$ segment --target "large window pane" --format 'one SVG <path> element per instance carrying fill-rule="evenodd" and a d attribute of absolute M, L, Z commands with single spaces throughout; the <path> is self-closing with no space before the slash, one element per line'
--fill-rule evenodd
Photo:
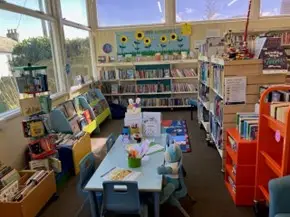
<path fill-rule="evenodd" d="M 78 85 L 77 76 L 82 75 L 85 81 L 90 80 L 92 75 L 92 71 L 90 51 L 89 32 L 84 30 L 79 29 L 67 26 L 64 26 L 65 41 L 66 53 L 67 60 L 66 65 L 67 65 L 66 70 L 68 77 L 70 86 Z"/>
<path fill-rule="evenodd" d="M 261 16 L 271 16 L 286 15 L 290 15 L 290 0 L 261 0 Z"/>
<path fill-rule="evenodd" d="M 0 10 L 0 88 L 0 113 L 13 109 L 18 107 L 18 95 L 16 85 L 13 76 L 13 67 L 24 66 L 30 63 L 34 65 L 44 65 L 48 67 L 47 71 L 48 75 L 48 82 L 51 93 L 55 93 L 57 91 L 54 73 L 54 67 L 52 57 L 51 41 L 49 35 L 49 23 L 29 16 L 16 14 L 8 11 Z"/>
<path fill-rule="evenodd" d="M 61 4 L 62 13 L 62 17 L 67 20 L 75 22 L 80 24 L 87 25 L 88 25 L 87 14 L 86 4 L 86 0 L 60 0 Z"/>
<path fill-rule="evenodd" d="M 165 0 L 128 0 L 124 1 L 118 0 L 98 0 L 97 3 L 98 25 L 101 27 L 131 25 L 148 24 L 165 23 L 165 11 L 164 4 Z"/>
<path fill-rule="evenodd" d="M 239 18 L 246 17 L 248 8 L 249 0 L 176 0 L 176 18 L 177 22 L 190 21 L 214 20 L 227 19 Z"/>
<path fill-rule="evenodd" d="M 15 5 L 23 7 L 34 10 L 43 11 L 41 12 L 46 12 L 46 3 L 45 5 L 46 0 L 6 0 L 7 3 L 15 4 Z"/>

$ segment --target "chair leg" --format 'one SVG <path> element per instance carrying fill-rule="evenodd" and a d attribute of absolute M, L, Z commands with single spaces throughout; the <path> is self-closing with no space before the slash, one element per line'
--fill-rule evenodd
<path fill-rule="evenodd" d="M 185 217 L 190 217 L 190 216 L 182 206 L 178 206 L 178 208 Z"/>
<path fill-rule="evenodd" d="M 193 106 L 191 106 L 191 120 L 193 120 Z"/>
<path fill-rule="evenodd" d="M 87 196 L 86 198 L 79 209 L 77 211 L 75 215 L 75 217 L 79 217 L 81 213 L 81 212 L 83 209 L 89 198 Z"/>
<path fill-rule="evenodd" d="M 197 202 L 192 196 L 187 193 L 187 195 L 191 201 L 192 203 L 196 203 Z"/>

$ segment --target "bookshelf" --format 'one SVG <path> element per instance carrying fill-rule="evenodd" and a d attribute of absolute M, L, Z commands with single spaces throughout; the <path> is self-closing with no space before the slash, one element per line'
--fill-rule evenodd
<path fill-rule="evenodd" d="M 141 98 L 141 107 L 150 109 L 159 108 L 187 108 L 192 107 L 188 104 L 190 99 L 197 99 L 198 87 L 198 75 L 196 70 L 197 64 L 197 59 L 187 59 L 185 60 L 148 61 L 136 62 L 128 62 L 98 63 L 97 68 L 98 74 L 102 82 L 102 91 L 108 101 L 115 101 L 127 107 L 128 98 Z"/>
<path fill-rule="evenodd" d="M 256 156 L 257 140 L 246 140 L 240 137 L 238 130 L 235 128 L 229 128 L 226 133 L 226 148 L 225 171 L 225 184 L 235 204 L 239 206 L 250 206 L 253 204 L 255 184 L 256 160 Z"/>
<path fill-rule="evenodd" d="M 266 84 L 274 84 L 285 83 L 286 78 L 286 74 L 262 74 L 262 61 L 254 59 L 248 60 L 225 61 L 222 59 L 213 57 L 209 58 L 201 55 L 198 59 L 199 82 L 198 111 L 198 120 L 200 127 L 206 129 L 206 138 L 208 145 L 215 145 L 222 160 L 222 171 L 224 171 L 224 162 L 225 158 L 224 149 L 226 141 L 226 133 L 224 133 L 227 129 L 235 127 L 236 115 L 237 112 L 253 112 L 255 109 L 255 105 L 259 100 L 260 92 L 259 87 Z M 237 77 L 245 77 L 246 81 L 246 98 L 244 103 L 225 104 L 225 80 L 234 78 Z"/>
<path fill-rule="evenodd" d="M 271 179 L 285 176 L 290 174 L 290 124 L 289 126 L 290 121 L 289 106 L 286 106 L 284 120 L 284 122 L 279 121 L 271 116 L 271 107 L 275 106 L 275 104 L 271 105 L 271 102 L 266 102 L 266 98 L 268 94 L 274 91 L 290 91 L 290 85 L 278 85 L 270 87 L 263 92 L 261 96 L 259 126 L 258 138 L 257 153 L 257 162 L 255 190 L 255 201 L 259 202 L 261 201 L 265 201 L 269 202 L 269 196 L 268 183 Z"/>

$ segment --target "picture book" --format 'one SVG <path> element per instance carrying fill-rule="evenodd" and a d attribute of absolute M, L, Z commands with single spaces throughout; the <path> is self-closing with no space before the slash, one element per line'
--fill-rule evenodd
<path fill-rule="evenodd" d="M 250 135 L 250 139 L 252 140 L 256 140 L 258 135 L 258 125 L 252 124 L 254 125 L 250 125 L 250 130 L 249 131 Z"/>
<path fill-rule="evenodd" d="M 272 103 L 270 106 L 270 116 L 276 119 L 277 119 L 278 112 L 278 108 L 282 107 L 286 107 L 290 106 L 290 103 L 289 102 L 285 102 L 283 103 Z"/>
<path fill-rule="evenodd" d="M 14 169 L 11 171 L 3 177 L 2 177 L 0 181 L 1 181 L 2 185 L 5 186 L 13 182 L 18 181 L 19 181 L 20 177 L 20 176 L 17 170 L 15 169 Z"/>
<path fill-rule="evenodd" d="M 21 111 L 21 112 L 23 115 L 24 116 L 28 116 L 42 112 L 41 111 L 41 106 L 40 102 L 39 97 L 35 97 L 33 98 L 29 98 L 21 99 L 19 100 Z"/>
<path fill-rule="evenodd" d="M 115 167 L 116 168 L 114 168 L 110 170 L 106 173 L 101 176 L 102 177 L 106 180 L 113 181 L 133 181 L 137 179 L 140 174 L 141 176 L 141 172 L 132 171 L 132 170 Z"/>
<path fill-rule="evenodd" d="M 240 119 L 239 130 L 239 134 L 242 135 L 240 136 L 244 138 L 245 136 L 245 132 L 244 132 L 246 129 L 246 122 L 249 121 L 254 120 L 258 120 L 258 117 L 241 117 Z"/>
<path fill-rule="evenodd" d="M 248 121 L 245 121 L 244 127 L 245 126 L 243 138 L 244 138 L 249 140 L 251 136 L 250 137 L 251 133 L 251 126 L 256 125 L 254 126 L 258 126 L 258 120 L 252 120 Z"/>
<path fill-rule="evenodd" d="M 236 115 L 236 128 L 237 128 L 240 133 L 241 131 L 241 118 L 257 118 L 260 116 L 256 113 L 252 112 L 238 112 Z"/>
<path fill-rule="evenodd" d="M 161 112 L 143 112 L 143 121 L 142 119 L 143 127 L 143 135 L 149 137 L 159 137 L 161 134 Z"/>

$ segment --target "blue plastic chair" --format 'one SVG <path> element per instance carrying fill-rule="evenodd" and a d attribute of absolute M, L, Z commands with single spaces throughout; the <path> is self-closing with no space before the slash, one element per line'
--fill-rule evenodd
<path fill-rule="evenodd" d="M 78 193 L 85 198 L 85 200 L 80 209 L 77 213 L 79 214 L 82 210 L 85 204 L 88 200 L 88 192 L 84 190 L 84 188 L 94 173 L 96 169 L 96 165 L 95 162 L 96 162 L 94 154 L 92 153 L 93 152 L 89 153 L 85 156 L 82 159 L 79 164 L 80 168 L 80 174 L 79 181 L 77 186 L 78 190 Z M 102 197 L 102 193 L 98 192 L 97 191 L 96 196 L 99 209 L 101 207 Z"/>
<path fill-rule="evenodd" d="M 115 136 L 112 134 L 111 133 L 107 139 L 106 143 L 107 153 L 108 153 L 114 144 L 115 142 Z"/>
<path fill-rule="evenodd" d="M 269 217 L 290 217 L 290 208 L 289 204 L 290 196 L 290 176 L 285 176 L 285 177 L 273 179 L 269 182 L 269 194 L 270 198 L 269 209 Z"/>
<path fill-rule="evenodd" d="M 183 171 L 184 169 L 182 163 L 180 163 L 179 170 L 178 169 L 180 184 L 180 188 L 175 191 L 171 196 L 168 201 L 170 204 L 178 208 L 182 214 L 186 217 L 190 217 L 190 216 L 182 206 L 180 202 L 179 203 L 179 199 L 186 197 L 189 197 L 192 203 L 193 203 L 197 202 L 188 194 L 187 187 L 184 181 L 184 175 Z"/>
<path fill-rule="evenodd" d="M 148 209 L 146 205 L 140 203 L 140 199 L 138 187 L 137 182 L 111 181 L 103 182 L 103 208 L 102 213 L 104 217 L 107 214 L 135 215 L 139 215 L 143 217 L 148 217 Z"/>

